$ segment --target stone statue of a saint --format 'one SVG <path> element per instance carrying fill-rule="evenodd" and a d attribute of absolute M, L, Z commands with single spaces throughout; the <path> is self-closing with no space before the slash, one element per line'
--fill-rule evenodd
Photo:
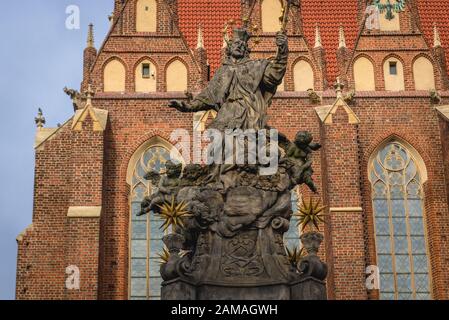
<path fill-rule="evenodd" d="M 217 117 L 209 128 L 223 131 L 230 129 L 253 130 L 265 129 L 267 124 L 267 109 L 271 103 L 272 98 L 282 81 L 286 71 L 288 55 L 288 40 L 286 35 L 280 31 L 276 36 L 276 42 L 278 49 L 276 57 L 270 60 L 264 59 L 252 60 L 248 57 L 250 52 L 248 44 L 251 35 L 244 29 L 234 29 L 232 41 L 228 48 L 228 55 L 222 66 L 218 69 L 206 88 L 189 103 L 181 101 L 171 101 L 169 106 L 183 112 L 193 112 L 209 110 L 217 110 Z"/>
<path fill-rule="evenodd" d="M 298 185 L 307 184 L 313 191 L 317 190 L 312 179 L 312 153 L 321 147 L 308 132 L 299 132 L 293 143 L 282 135 L 280 141 L 285 155 L 274 155 L 280 164 L 271 175 L 262 175 L 259 169 L 265 165 L 259 160 L 255 163 L 236 164 L 222 163 L 203 165 L 189 165 L 181 170 L 172 170 L 169 162 L 166 177 L 160 178 L 159 191 L 142 203 L 142 214 L 159 208 L 166 211 L 163 216 L 172 220 L 173 232 L 162 238 L 170 254 L 160 270 L 163 280 L 162 299 L 199 299 L 256 299 L 271 300 L 294 299 L 324 299 L 326 291 L 324 280 L 327 273 L 327 267 L 315 254 L 318 249 L 309 254 L 302 264 L 287 256 L 283 239 L 290 226 L 292 211 L 291 191 Z M 183 112 L 193 112 L 211 110 L 217 111 L 217 116 L 209 128 L 235 136 L 247 130 L 258 131 L 255 142 L 263 144 L 262 130 L 268 129 L 267 110 L 286 72 L 288 53 L 288 40 L 285 30 L 276 34 L 277 55 L 272 59 L 251 60 L 249 46 L 250 34 L 245 28 L 238 28 L 233 30 L 233 38 L 228 44 L 227 57 L 206 88 L 195 97 L 184 101 L 170 101 L 169 106 Z M 148 179 L 160 177 L 154 174 L 149 174 Z M 189 214 L 182 219 L 180 214 L 185 211 Z M 312 233 L 309 238 L 319 244 Z M 181 249 L 187 254 L 181 255 Z M 165 208 L 160 206 L 165 201 Z"/>

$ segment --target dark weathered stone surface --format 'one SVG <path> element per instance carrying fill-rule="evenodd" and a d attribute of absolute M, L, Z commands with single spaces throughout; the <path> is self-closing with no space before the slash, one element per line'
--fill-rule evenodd
<path fill-rule="evenodd" d="M 306 184 L 313 191 L 317 191 L 312 179 L 312 153 L 321 147 L 308 132 L 298 132 L 293 143 L 281 134 L 279 141 L 284 155 L 279 157 L 279 166 L 276 172 L 269 176 L 260 174 L 261 164 L 215 164 L 207 166 L 189 165 L 184 168 L 171 162 L 167 163 L 167 173 L 162 176 L 151 171 L 146 177 L 157 187 L 154 193 L 142 203 L 142 215 L 152 211 L 158 215 L 164 203 L 184 204 L 190 215 L 183 219 L 182 225 L 174 227 L 176 233 L 165 236 L 164 241 L 170 253 L 169 260 L 160 267 L 163 280 L 162 299 L 271 299 L 275 300 L 292 299 L 325 299 L 325 282 L 327 267 L 316 255 L 323 236 L 317 233 L 308 233 L 301 236 L 308 253 L 296 266 L 288 259 L 282 237 L 289 228 L 292 214 L 291 201 L 291 192 L 297 185 Z M 223 132 L 237 134 L 234 130 L 267 129 L 266 112 L 273 96 L 285 73 L 288 54 L 287 37 L 282 33 L 277 34 L 278 56 L 273 60 L 249 60 L 247 42 L 249 35 L 245 30 L 237 29 L 229 49 L 230 55 L 206 89 L 188 102 L 171 101 L 170 106 L 184 112 L 214 109 L 219 113 L 211 126 Z M 188 252 L 181 256 L 181 250 Z"/>
<path fill-rule="evenodd" d="M 161 291 L 161 300 L 197 300 L 197 291 L 196 287 L 190 284 L 179 279 L 175 279 L 170 281 L 166 281 L 163 285 Z"/>
<path fill-rule="evenodd" d="M 327 300 L 326 286 L 325 282 L 312 277 L 306 277 L 296 284 L 291 287 L 291 293 L 290 300 Z"/>

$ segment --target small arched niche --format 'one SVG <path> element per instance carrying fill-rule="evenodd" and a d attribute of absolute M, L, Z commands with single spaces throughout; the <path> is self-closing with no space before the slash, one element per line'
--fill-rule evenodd
<path fill-rule="evenodd" d="M 125 88 L 126 70 L 124 65 L 117 59 L 114 59 L 107 63 L 104 69 L 104 92 L 124 92 Z"/>
<path fill-rule="evenodd" d="M 187 90 L 188 86 L 188 72 L 187 68 L 183 62 L 177 59 L 173 60 L 167 68 L 166 75 L 167 92 L 183 92 Z"/>
<path fill-rule="evenodd" d="M 294 91 L 306 91 L 309 89 L 314 89 L 314 75 L 312 67 L 309 62 L 304 60 L 300 60 L 295 63 L 293 70 L 294 86 Z"/>
<path fill-rule="evenodd" d="M 354 72 L 355 91 L 375 91 L 375 82 L 374 67 L 371 61 L 367 58 L 362 56 L 362 57 L 358 57 L 353 66 Z"/>
<path fill-rule="evenodd" d="M 423 56 L 421 56 L 414 61 L 413 67 L 413 71 L 415 87 L 415 90 L 430 90 L 435 89 L 435 78 L 433 65 L 429 59 Z"/>

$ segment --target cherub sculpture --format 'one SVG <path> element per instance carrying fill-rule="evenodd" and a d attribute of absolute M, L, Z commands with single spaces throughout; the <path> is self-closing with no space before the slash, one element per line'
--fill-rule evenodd
<path fill-rule="evenodd" d="M 321 144 L 313 142 L 313 137 L 311 133 L 306 131 L 299 131 L 296 135 L 294 142 L 290 142 L 284 135 L 279 135 L 280 144 L 284 149 L 286 153 L 284 158 L 280 162 L 288 165 L 293 184 L 297 185 L 303 183 L 305 183 L 315 194 L 317 190 L 312 178 L 313 173 L 312 164 L 312 152 L 321 149 Z"/>
<path fill-rule="evenodd" d="M 145 177 L 146 179 L 151 181 L 153 185 L 157 186 L 153 191 L 152 195 L 145 197 L 141 205 L 141 211 L 138 215 L 143 215 L 149 213 L 150 211 L 159 212 L 159 206 L 161 206 L 165 203 L 170 203 L 176 195 L 179 190 L 180 186 L 180 178 L 182 170 L 182 163 L 177 164 L 169 160 L 166 164 L 166 174 L 161 176 L 158 172 L 150 171 Z"/>

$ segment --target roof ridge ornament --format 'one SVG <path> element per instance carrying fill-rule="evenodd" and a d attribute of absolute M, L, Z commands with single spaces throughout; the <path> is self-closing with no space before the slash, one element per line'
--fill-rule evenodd
<path fill-rule="evenodd" d="M 94 26 L 91 22 L 88 26 L 88 30 L 87 45 L 88 48 L 94 48 Z"/>
<path fill-rule="evenodd" d="M 317 48 L 322 47 L 322 44 L 320 30 L 318 22 L 316 25 L 315 32 L 315 46 L 313 47 Z"/>
<path fill-rule="evenodd" d="M 339 49 L 342 48 L 346 48 L 346 43 L 344 29 L 343 25 L 341 23 L 339 30 Z"/>
<path fill-rule="evenodd" d="M 94 97 L 95 93 L 95 92 L 92 88 L 92 86 L 89 82 L 87 90 L 85 91 L 85 95 L 87 99 L 86 103 L 86 107 L 88 105 L 92 105 L 92 98 Z"/>
<path fill-rule="evenodd" d="M 433 30 L 434 34 L 434 47 L 442 46 L 440 35 L 436 22 L 434 22 L 434 26 Z"/>
<path fill-rule="evenodd" d="M 46 120 L 44 116 L 43 117 L 43 112 L 41 108 L 38 108 L 38 114 L 36 118 L 35 116 L 35 122 L 38 129 L 43 128 L 46 122 Z"/>
<path fill-rule="evenodd" d="M 204 49 L 204 39 L 202 27 L 201 22 L 198 26 L 197 44 L 197 49 Z"/>
<path fill-rule="evenodd" d="M 337 99 L 342 98 L 343 98 L 343 94 L 342 93 L 344 88 L 344 84 L 341 81 L 340 77 L 337 77 L 337 80 L 335 84 L 334 85 L 335 90 L 337 94 Z"/>

